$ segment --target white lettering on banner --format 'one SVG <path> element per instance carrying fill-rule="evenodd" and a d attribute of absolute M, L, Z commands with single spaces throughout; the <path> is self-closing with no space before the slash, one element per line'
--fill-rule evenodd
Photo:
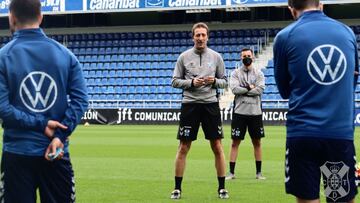
<path fill-rule="evenodd" d="M 220 109 L 221 119 L 222 121 L 231 120 L 232 120 L 233 108 L 225 108 L 221 110 Z"/>
<path fill-rule="evenodd" d="M 183 7 L 200 6 L 220 6 L 222 5 L 221 0 L 169 0 L 169 7 Z"/>
<path fill-rule="evenodd" d="M 134 120 L 137 121 L 179 121 L 180 119 L 180 112 L 135 112 L 134 115 Z M 121 109 L 121 107 L 118 111 L 118 117 L 117 124 L 119 124 L 123 122 L 124 121 L 132 121 L 133 119 L 132 114 L 133 116 L 133 111 L 130 109 L 125 108 Z"/>
<path fill-rule="evenodd" d="M 85 112 L 83 117 L 82 118 L 82 119 L 89 120 L 98 120 L 98 113 L 97 111 L 93 111 L 89 110 Z"/>
<path fill-rule="evenodd" d="M 118 117 L 117 124 L 119 124 L 123 121 L 127 120 L 131 121 L 132 119 L 132 110 L 130 109 L 125 108 L 121 109 L 121 107 L 118 111 Z"/>
<path fill-rule="evenodd" d="M 60 6 L 60 0 L 47 0 L 46 2 L 46 6 Z"/>
<path fill-rule="evenodd" d="M 0 5 L 0 9 L 3 9 L 8 8 L 9 4 L 10 4 L 10 0 L 3 0 L 5 1 L 1 1 Z"/>
<path fill-rule="evenodd" d="M 262 117 L 263 121 L 286 121 L 287 119 L 287 112 L 273 112 L 269 111 L 271 112 L 263 112 L 263 113 Z"/>
<path fill-rule="evenodd" d="M 140 8 L 140 1 L 138 0 L 90 0 L 89 7 L 90 10 L 105 10 L 124 9 L 131 9 Z"/>
<path fill-rule="evenodd" d="M 136 112 L 134 117 L 136 121 L 179 121 L 180 119 L 180 112 Z"/>

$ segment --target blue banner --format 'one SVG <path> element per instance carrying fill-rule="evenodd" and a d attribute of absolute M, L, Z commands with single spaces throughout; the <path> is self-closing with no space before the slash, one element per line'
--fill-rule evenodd
<path fill-rule="evenodd" d="M 81 0 L 40 0 L 42 9 L 43 12 L 50 13 L 61 13 L 69 11 L 83 11 L 83 1 Z M 0 0 L 0 14 L 7 14 L 9 10 L 8 9 L 10 2 L 10 0 Z"/>
<path fill-rule="evenodd" d="M 80 0 L 66 0 L 65 3 L 65 11 L 83 11 L 83 2 Z"/>
<path fill-rule="evenodd" d="M 257 4 L 264 4 L 281 3 L 286 3 L 287 5 L 288 0 L 231 0 L 231 5 L 240 5 Z"/>
<path fill-rule="evenodd" d="M 60 2 L 62 1 L 58 0 L 41 0 L 42 11 L 45 12 L 59 12 L 61 11 L 61 7 Z M 64 9 L 63 10 L 64 12 Z"/>
<path fill-rule="evenodd" d="M 226 6 L 226 0 L 141 0 L 143 1 L 137 0 L 87 0 L 87 10 L 91 11 L 100 10 L 110 10 L 139 9 L 143 10 L 150 9 L 152 10 L 157 9 L 161 10 L 164 9 L 190 8 L 196 8 L 201 7 L 208 8 L 221 7 Z"/>
<path fill-rule="evenodd" d="M 198 9 L 226 8 L 237 7 L 245 7 L 268 6 L 287 5 L 288 0 L 41 0 L 42 10 L 46 14 L 68 13 L 95 12 L 101 11 L 102 12 L 116 12 L 139 11 L 147 11 L 154 10 L 158 11 L 163 10 Z M 8 7 L 10 3 L 10 0 L 0 0 L 0 16 L 4 16 L 8 14 Z M 326 4 L 341 3 L 360 3 L 360 0 L 323 0 L 322 2 Z"/>

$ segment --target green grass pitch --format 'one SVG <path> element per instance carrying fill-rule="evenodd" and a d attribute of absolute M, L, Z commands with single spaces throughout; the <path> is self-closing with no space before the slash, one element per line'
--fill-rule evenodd
<path fill-rule="evenodd" d="M 178 144 L 176 138 L 177 126 L 150 125 L 146 126 L 104 126 L 92 125 L 87 127 L 79 126 L 71 137 L 71 144 L 70 148 L 72 161 L 75 173 L 77 202 L 86 203 L 145 202 L 174 202 L 169 197 L 174 185 L 174 160 Z M 262 140 L 263 148 L 263 173 L 267 180 L 261 181 L 255 179 L 255 164 L 251 142 L 248 134 L 240 147 L 236 170 L 237 179 L 226 182 L 226 186 L 229 191 L 230 199 L 221 201 L 217 196 L 217 181 L 213 156 L 209 144 L 205 139 L 201 129 L 197 140 L 193 144 L 187 159 L 187 165 L 184 177 L 182 199 L 176 202 L 214 202 L 275 203 L 295 202 L 294 197 L 285 194 L 284 183 L 285 126 L 265 126 L 266 137 Z M 228 159 L 230 144 L 230 126 L 224 126 L 225 138 L 223 142 L 226 158 L 226 165 L 228 168 Z M 357 129 L 355 144 L 358 154 L 360 149 L 359 129 Z M 321 196 L 322 202 L 325 202 L 322 194 Z"/>

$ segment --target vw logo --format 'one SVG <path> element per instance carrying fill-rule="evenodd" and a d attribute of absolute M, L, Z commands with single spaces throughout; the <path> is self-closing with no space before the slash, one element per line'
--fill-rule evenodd
<path fill-rule="evenodd" d="M 248 0 L 233 0 L 231 1 L 235 4 L 243 4 L 248 2 Z"/>
<path fill-rule="evenodd" d="M 347 63 L 345 55 L 339 48 L 333 45 L 329 44 L 325 44 L 317 47 L 312 51 L 308 57 L 307 62 L 307 70 L 311 78 L 316 82 L 321 85 L 331 85 L 336 83 L 341 80 L 345 73 L 347 68 Z"/>
<path fill-rule="evenodd" d="M 40 72 L 36 71 L 28 74 L 22 81 L 20 87 L 20 97 L 24 105 L 30 110 L 34 112 L 44 112 L 53 106 L 56 100 L 57 96 L 57 87 L 55 82 L 53 78 L 45 72 Z"/>

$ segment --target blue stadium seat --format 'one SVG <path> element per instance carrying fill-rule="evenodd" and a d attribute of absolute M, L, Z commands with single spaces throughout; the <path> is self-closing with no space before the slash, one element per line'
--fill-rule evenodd
<path fill-rule="evenodd" d="M 152 93 L 150 91 L 150 87 L 148 86 L 144 86 L 143 88 L 143 92 L 147 94 Z"/>
<path fill-rule="evenodd" d="M 126 62 L 123 64 L 123 68 L 126 69 L 130 69 L 131 65 L 130 66 L 130 62 Z"/>
<path fill-rule="evenodd" d="M 122 80 L 123 82 L 123 78 L 117 77 L 115 81 L 115 84 L 118 85 L 122 85 L 123 84 Z"/>
<path fill-rule="evenodd" d="M 117 63 L 116 67 L 119 71 L 119 69 L 123 69 L 123 67 L 124 67 L 122 62 L 118 62 L 120 63 Z M 118 75 L 118 74 L 117 73 L 117 75 Z"/>
<path fill-rule="evenodd" d="M 130 71 L 128 70 L 124 70 L 126 71 L 122 71 L 122 77 L 127 77 L 125 78 L 130 77 Z"/>

